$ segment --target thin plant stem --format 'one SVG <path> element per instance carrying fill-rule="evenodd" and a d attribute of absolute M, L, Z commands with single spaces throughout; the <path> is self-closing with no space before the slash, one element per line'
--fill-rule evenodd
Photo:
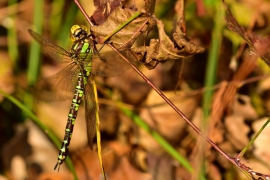
<path fill-rule="evenodd" d="M 218 151 L 227 159 L 229 160 L 234 164 L 235 164 L 234 160 L 229 156 L 212 141 L 200 131 L 201 130 L 187 118 L 184 113 L 179 110 L 167 97 L 142 73 L 139 69 L 130 62 L 129 61 L 126 57 L 121 54 L 113 45 L 109 44 L 108 44 L 114 51 L 118 52 L 121 57 L 140 75 L 146 82 L 147 83 L 159 94 L 162 99 L 174 109 L 176 113 L 180 115 L 193 129 L 200 135 L 211 145 Z"/>

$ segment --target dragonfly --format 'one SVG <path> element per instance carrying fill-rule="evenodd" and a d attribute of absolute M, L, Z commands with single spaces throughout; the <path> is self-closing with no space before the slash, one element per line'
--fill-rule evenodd
<path fill-rule="evenodd" d="M 88 31 L 87 27 L 82 25 L 72 25 L 70 32 L 70 38 L 73 42 L 72 48 L 68 51 L 44 39 L 38 34 L 32 30 L 28 30 L 30 34 L 41 46 L 42 52 L 58 63 L 69 63 L 66 67 L 54 75 L 40 80 L 35 84 L 33 89 L 34 95 L 37 99 L 48 101 L 53 100 L 64 100 L 71 99 L 71 105 L 68 115 L 65 133 L 54 170 L 60 169 L 60 165 L 64 162 L 68 155 L 71 138 L 75 122 L 80 105 L 83 99 L 84 100 L 86 125 L 87 131 L 88 143 L 91 149 L 93 149 L 93 140 L 95 135 L 96 115 L 96 105 L 94 92 L 92 83 L 93 81 L 93 75 L 106 77 L 119 75 L 126 71 L 129 67 L 128 63 L 125 62 L 119 54 L 113 51 L 102 53 L 95 52 L 94 48 L 94 43 L 87 31 Z M 122 52 L 120 53 L 131 58 L 133 58 L 126 52 Z"/>

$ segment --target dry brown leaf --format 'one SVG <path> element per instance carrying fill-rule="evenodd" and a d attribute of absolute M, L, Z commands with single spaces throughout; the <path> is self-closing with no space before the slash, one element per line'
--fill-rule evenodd
<path fill-rule="evenodd" d="M 172 177 L 176 176 L 174 174 L 174 167 L 172 162 L 173 162 L 172 158 L 166 154 L 163 156 L 156 156 L 152 154 L 148 154 L 148 158 L 147 158 L 149 173 L 153 174 L 152 175 L 152 179 L 157 180 L 166 180 L 175 179 Z"/>
<path fill-rule="evenodd" d="M 259 136 L 254 143 L 255 149 L 254 153 L 257 157 L 259 159 L 264 162 L 264 163 L 269 164 L 270 160 L 269 141 L 270 143 L 270 125 L 268 124 Z M 267 117 L 265 118 L 263 118 L 256 121 L 252 124 L 253 129 L 256 134 L 259 130 L 267 120 L 269 118 Z M 270 172 L 267 173 L 270 174 Z"/>
<path fill-rule="evenodd" d="M 75 168 L 78 179 L 82 180 L 91 179 L 99 179 L 102 175 L 101 169 L 99 163 L 98 155 L 97 155 L 96 151 L 92 151 L 89 147 L 87 147 L 76 152 L 76 154 L 72 156 L 73 163 Z M 105 173 L 106 171 L 106 166 L 105 168 Z"/>
<path fill-rule="evenodd" d="M 211 165 L 210 163 L 207 167 L 207 171 L 209 172 L 207 172 L 209 176 L 209 179 L 218 180 L 222 180 L 222 177 L 220 172 L 216 165 L 211 163 Z"/>
<path fill-rule="evenodd" d="M 103 148 L 103 152 L 102 153 L 104 166 L 106 174 L 108 179 L 115 180 L 132 180 L 143 179 L 148 180 L 152 178 L 149 174 L 140 172 L 131 165 L 127 158 L 126 154 L 129 152 L 130 148 L 115 141 L 115 142 L 110 143 L 107 147 Z M 78 151 L 76 156 L 72 156 L 77 174 L 80 180 L 87 179 L 98 179 L 102 176 L 97 155 L 95 151 L 91 151 L 88 147 L 79 151 Z"/>
<path fill-rule="evenodd" d="M 156 130 L 163 136 L 167 139 L 172 142 L 177 142 L 185 132 L 181 130 L 187 125 L 185 121 L 167 104 L 163 100 L 155 91 L 151 91 L 147 98 L 146 103 L 146 107 L 142 109 L 141 114 L 140 112 L 140 117 L 144 119 L 150 127 Z M 197 97 L 185 97 L 184 93 L 178 93 L 178 95 L 175 95 L 175 92 L 164 92 L 164 93 L 189 119 L 192 116 L 197 106 Z M 159 147 L 149 134 L 148 134 L 143 130 L 140 129 L 140 134 L 141 132 L 139 143 L 144 147 L 149 150 L 151 149 L 155 149 Z"/>
<path fill-rule="evenodd" d="M 110 179 L 113 180 L 150 180 L 152 179 L 150 174 L 146 173 L 143 173 L 133 167 L 129 162 L 127 158 L 128 157 L 123 157 L 120 162 L 120 163 L 115 171 L 110 175 Z"/>
<path fill-rule="evenodd" d="M 28 163 L 33 164 L 31 163 L 35 163 L 41 165 L 43 170 L 46 172 L 54 172 L 53 167 L 57 161 L 57 159 L 59 151 L 46 136 L 46 134 L 31 121 L 27 121 L 26 125 L 29 130 L 29 132 L 28 141 L 32 148 L 32 153 Z M 67 167 L 64 163 L 62 166 L 61 164 L 61 171 L 67 171 Z"/>
<path fill-rule="evenodd" d="M 211 136 L 209 133 L 209 136 L 213 142 L 217 143 L 218 144 L 223 142 L 224 140 L 224 134 L 226 133 L 224 129 L 224 125 L 220 122 L 218 122 L 212 130 L 211 132 Z"/>
<path fill-rule="evenodd" d="M 94 24 L 98 25 L 101 24 L 106 21 L 106 20 L 110 14 L 113 10 L 121 5 L 121 0 L 94 0 L 94 5 L 96 8 L 92 16 L 91 17 L 91 21 L 95 23 Z"/>
<path fill-rule="evenodd" d="M 110 38 L 110 42 L 113 42 L 114 46 L 119 50 L 124 50 L 130 48 L 138 37 L 145 32 L 152 28 L 155 24 L 155 22 L 151 16 L 146 15 L 142 15 L 131 22 L 122 29 L 115 34 Z M 116 29 L 121 25 L 126 22 L 129 18 L 137 12 L 127 8 L 118 7 L 118 8 L 113 11 L 110 15 L 106 21 L 106 22 L 101 25 L 97 26 L 92 26 L 90 30 L 91 30 L 91 34 L 95 36 L 96 37 L 96 41 L 101 44 L 104 43 L 104 38 L 109 35 Z"/>
<path fill-rule="evenodd" d="M 146 151 L 142 148 L 138 146 L 133 146 L 133 147 L 128 156 L 130 162 L 134 167 L 142 172 L 149 172 L 149 166 L 148 155 Z"/>
<path fill-rule="evenodd" d="M 257 92 L 261 94 L 262 93 L 270 89 L 270 77 L 265 77 L 267 78 L 263 79 L 260 81 L 258 86 L 257 87 Z"/>
<path fill-rule="evenodd" d="M 243 95 L 237 94 L 235 98 L 235 100 L 233 104 L 233 114 L 234 116 L 238 116 L 244 118 L 246 120 L 254 120 L 258 118 L 258 114 L 257 113 L 253 107 L 251 103 L 250 97 Z"/>
<path fill-rule="evenodd" d="M 184 167 L 180 166 L 179 165 L 176 169 L 175 176 L 175 180 L 191 180 L 191 176 L 190 172 L 187 171 Z"/>
<path fill-rule="evenodd" d="M 232 115 L 234 116 L 227 116 L 225 119 L 225 126 L 228 131 L 226 134 L 226 136 L 228 139 L 234 146 L 237 150 L 240 150 L 244 148 L 247 143 L 248 145 L 249 140 L 248 137 L 248 133 L 250 130 L 250 129 L 244 122 L 244 118 L 240 116 Z M 240 133 L 239 130 L 239 129 L 241 129 Z"/>
<path fill-rule="evenodd" d="M 47 179 L 52 180 L 72 180 L 75 178 L 72 176 L 73 175 L 65 171 L 60 171 L 62 172 L 45 172 L 39 175 L 40 176 L 36 179 L 39 180 L 49 180 Z"/>
<path fill-rule="evenodd" d="M 147 173 L 143 173 L 138 170 L 131 165 L 127 158 L 127 154 L 130 152 L 130 147 L 122 144 L 116 141 L 110 143 L 106 146 L 104 146 L 102 154 L 103 159 L 103 163 L 107 177 L 108 179 L 115 180 L 122 180 L 120 179 L 127 180 L 132 180 L 143 179 L 147 180 L 151 179 L 151 175 Z M 85 148 L 78 151 L 72 155 L 72 159 L 75 167 L 76 173 L 80 180 L 89 179 L 98 179 L 102 176 L 97 155 L 95 151 L 91 151 L 90 148 Z"/>
<path fill-rule="evenodd" d="M 141 104 L 145 99 L 151 88 L 146 82 L 139 77 L 135 71 L 129 70 L 129 71 L 125 73 L 120 76 L 107 78 L 106 83 L 108 85 L 120 91 L 122 101 L 133 105 Z"/>
<path fill-rule="evenodd" d="M 102 105 L 101 107 L 101 99 L 99 99 L 99 104 L 101 108 L 99 110 L 99 117 L 101 122 L 100 126 L 100 130 L 101 132 L 105 132 L 109 135 L 113 135 L 117 133 L 117 128 L 119 124 L 119 120 L 118 116 L 119 112 L 117 108 L 112 106 L 106 106 Z"/>
<path fill-rule="evenodd" d="M 162 62 L 168 60 L 177 60 L 177 59 L 189 57 L 196 54 L 204 52 L 204 48 L 200 46 L 198 46 L 190 42 L 189 41 L 181 32 L 174 31 L 171 38 L 168 37 L 165 32 L 163 22 L 155 18 L 159 34 L 159 39 L 151 39 L 150 41 L 150 45 L 148 46 L 144 46 L 136 48 L 131 49 L 135 54 L 138 60 L 139 61 L 145 65 L 148 69 L 152 69 L 156 67 L 159 62 Z"/>

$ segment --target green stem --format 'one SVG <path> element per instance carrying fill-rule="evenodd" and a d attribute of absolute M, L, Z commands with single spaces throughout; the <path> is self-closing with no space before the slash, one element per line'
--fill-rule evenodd
<path fill-rule="evenodd" d="M 203 120 L 201 125 L 201 129 L 204 134 L 206 134 L 207 127 L 209 123 L 209 118 L 208 118 L 211 112 L 211 105 L 213 94 L 213 90 L 209 87 L 213 87 L 216 84 L 217 67 L 219 56 L 220 49 L 222 41 L 222 35 L 224 24 L 224 16 L 225 12 L 222 3 L 217 3 L 217 11 L 215 17 L 215 23 L 214 28 L 212 32 L 211 44 L 210 48 L 209 53 L 207 64 L 205 80 L 205 86 L 206 90 L 203 95 Z M 201 173 L 202 175 L 205 174 L 205 165 L 202 160 Z M 203 152 L 204 151 L 206 143 L 203 143 L 201 147 L 202 147 Z M 202 157 L 203 161 L 204 157 Z"/>
<path fill-rule="evenodd" d="M 220 48 L 222 41 L 222 35 L 224 24 L 224 14 L 225 12 L 223 6 L 220 6 L 221 3 L 219 3 L 220 8 L 217 8 L 217 12 L 215 18 L 215 25 L 212 33 L 211 44 L 209 52 L 208 60 L 207 62 L 205 87 L 212 87 L 214 86 L 216 81 L 217 67 L 219 55 Z M 206 90 L 203 97 L 204 121 L 205 120 L 206 122 L 203 124 L 207 124 L 207 120 L 208 117 L 210 113 L 212 96 L 213 94 L 213 90 Z"/>
<path fill-rule="evenodd" d="M 14 68 L 17 64 L 18 54 L 18 49 L 17 36 L 15 24 L 15 15 L 10 15 L 9 23 L 7 28 L 8 28 L 7 34 L 8 44 L 8 51 L 9 57 L 11 58 Z M 9 0 L 8 2 L 8 6 L 10 7 L 18 2 L 16 1 L 18 0 Z M 10 14 L 12 14 L 13 10 L 12 8 L 9 8 Z M 16 67 L 15 69 L 17 69 Z"/>
<path fill-rule="evenodd" d="M 123 28 L 132 21 L 142 14 L 142 12 L 137 12 L 126 21 L 115 29 L 111 34 L 107 36 L 103 39 L 104 43 L 112 36 L 122 29 Z"/>
<path fill-rule="evenodd" d="M 27 77 L 28 85 L 32 85 L 35 83 L 38 76 L 39 66 L 40 62 L 39 59 L 40 53 L 40 47 L 38 43 L 33 41 L 30 47 L 29 62 L 28 66 Z M 34 4 L 34 8 L 35 10 L 33 16 L 34 18 L 33 23 L 35 27 L 35 31 L 40 34 L 41 34 L 42 25 L 43 19 L 43 1 L 41 0 L 36 0 Z"/>

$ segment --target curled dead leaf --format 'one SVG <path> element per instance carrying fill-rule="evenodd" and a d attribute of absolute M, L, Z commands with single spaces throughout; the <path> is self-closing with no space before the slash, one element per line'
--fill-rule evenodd
<path fill-rule="evenodd" d="M 118 50 L 122 50 L 130 48 L 139 36 L 145 32 L 150 30 L 155 24 L 155 20 L 150 16 L 146 14 L 143 14 L 143 15 L 137 18 L 128 24 L 123 28 L 111 37 L 110 40 Z M 96 37 L 95 38 L 96 42 L 103 44 L 106 38 L 107 37 L 111 35 L 114 31 L 116 29 L 123 24 L 131 17 L 138 12 L 131 9 L 119 7 L 112 12 L 106 21 L 106 22 L 98 26 L 92 26 L 91 29 L 91 34 Z"/>
<path fill-rule="evenodd" d="M 142 47 L 134 48 L 132 50 L 139 61 L 145 65 L 148 69 L 154 69 L 159 62 L 163 62 L 167 60 L 176 60 L 182 58 L 189 57 L 198 53 L 202 53 L 204 51 L 204 47 L 198 46 L 190 42 L 189 41 L 182 33 L 178 31 L 174 31 L 172 34 L 171 38 L 167 36 L 164 30 L 164 25 L 161 21 L 156 18 L 155 19 L 159 34 L 159 39 L 152 39 L 150 40 L 150 44 L 151 45 Z"/>
<path fill-rule="evenodd" d="M 134 15 L 138 12 L 128 8 L 117 7 L 108 17 L 105 23 L 98 26 L 91 26 L 91 33 L 97 43 L 102 44 L 110 37 L 110 41 L 119 51 L 124 50 L 130 48 L 140 35 L 146 32 L 151 30 L 154 25 L 157 25 L 158 30 L 159 34 L 159 39 L 151 39 L 149 46 L 144 46 L 138 47 L 131 49 L 135 57 L 149 69 L 154 69 L 158 63 L 168 60 L 174 60 L 186 57 L 189 57 L 195 54 L 204 52 L 204 48 L 191 43 L 184 33 L 178 28 L 172 32 L 171 38 L 167 36 L 164 29 L 164 24 L 159 20 L 153 16 L 146 13 L 142 13 L 142 15 L 133 20 L 120 30 L 117 33 L 113 34 L 116 29 L 120 27 L 124 24 Z"/>

